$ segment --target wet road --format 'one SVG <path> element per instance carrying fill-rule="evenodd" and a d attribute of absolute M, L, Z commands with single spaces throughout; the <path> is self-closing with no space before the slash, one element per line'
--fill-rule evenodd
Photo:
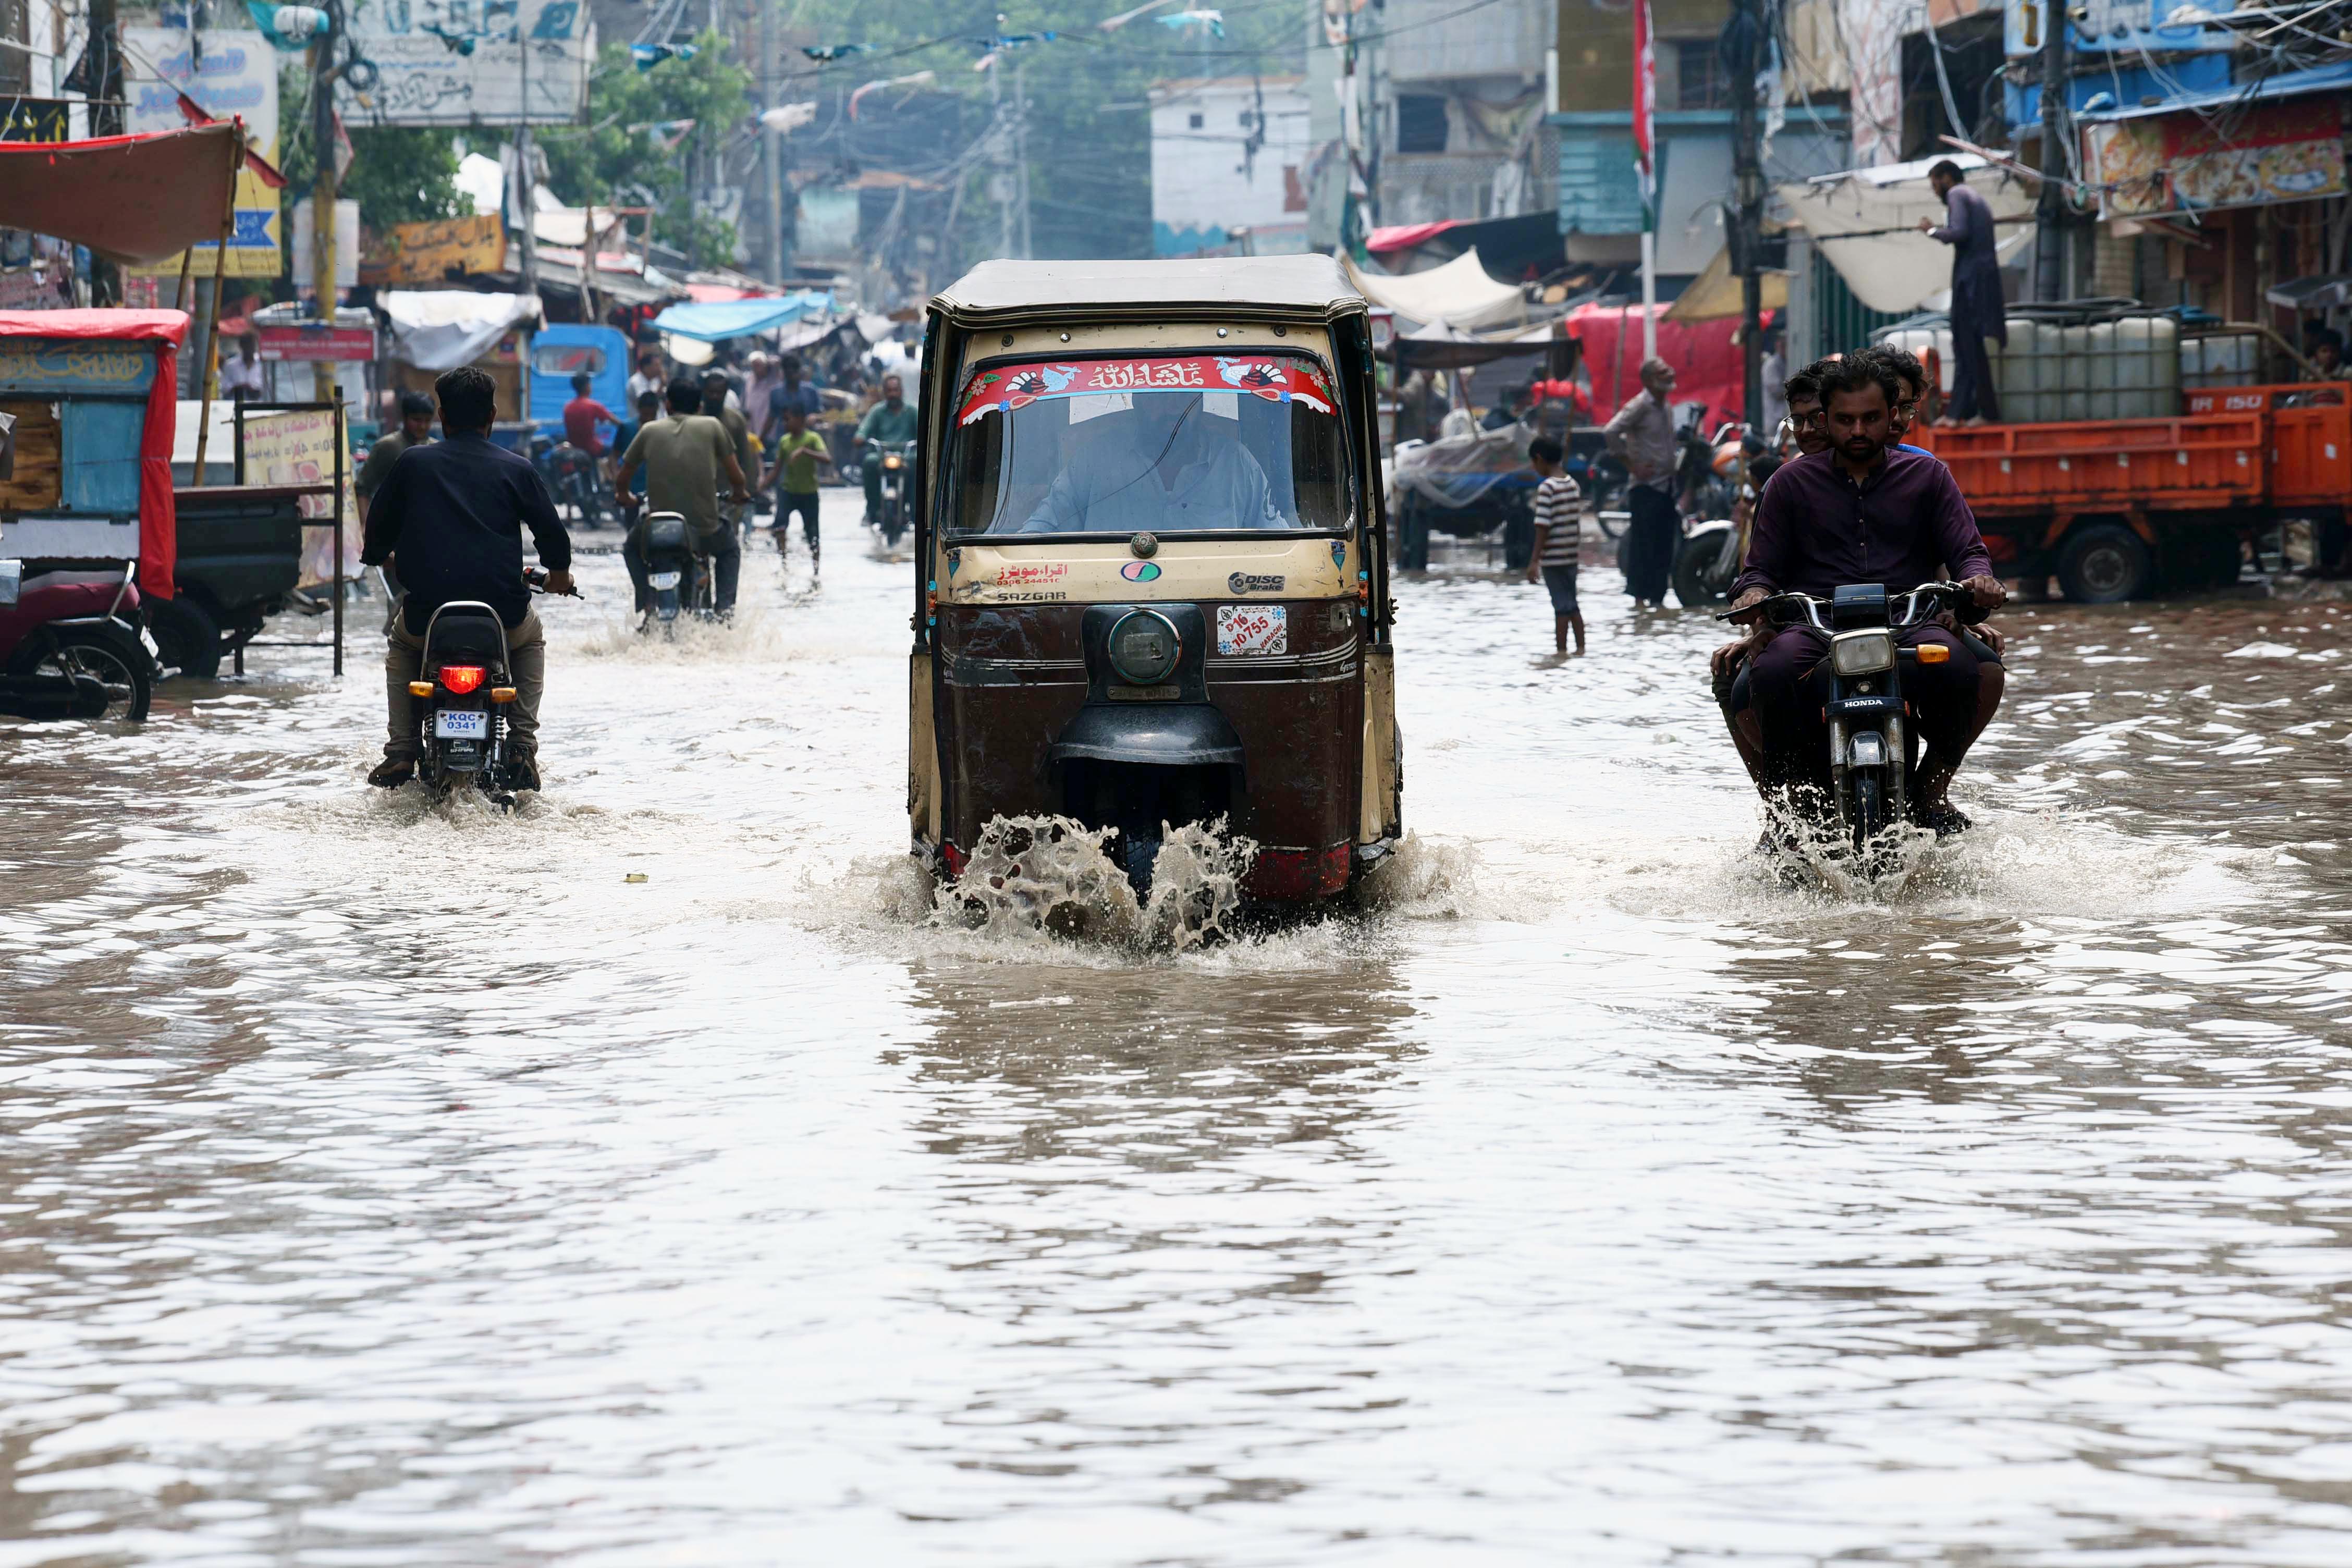
<path fill-rule="evenodd" d="M 300 654 L 241 687 L 167 688 L 144 731 L 9 724 L 0 748 L 0 1564 L 1632 1563 L 2338 1564 L 2352 1560 L 2352 856 L 2346 802 L 2352 625 L 2341 605 L 2236 602 L 2013 612 L 2011 704 L 1958 793 L 1982 826 L 1885 899 L 1787 891 L 1747 861 L 1758 823 L 1697 675 L 1711 623 L 1627 615 L 1606 571 L 1588 574 L 1592 656 L 1553 661 L 1542 593 L 1464 562 L 1399 592 L 1411 852 L 1387 912 L 1174 959 L 929 928 L 901 855 L 905 571 L 873 562 L 835 492 L 824 588 L 753 553 L 742 629 L 652 651 L 617 631 L 618 560 L 586 563 L 590 604 L 553 607 L 543 802 L 515 821 L 422 808 L 358 786 L 382 724 L 369 649 L 340 689 Z"/>

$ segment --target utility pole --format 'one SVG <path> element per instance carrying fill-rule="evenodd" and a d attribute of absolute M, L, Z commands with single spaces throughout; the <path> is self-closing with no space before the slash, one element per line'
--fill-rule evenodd
<path fill-rule="evenodd" d="M 539 288 L 535 230 L 536 184 L 532 133 L 527 118 L 530 111 L 528 79 L 530 51 L 528 40 L 521 39 L 519 23 L 516 35 L 520 47 L 522 92 L 520 99 L 520 116 L 513 137 L 516 170 L 515 188 L 520 221 L 520 285 L 522 293 L 536 299 Z M 591 252 L 594 244 L 593 235 L 589 237 Z M 527 370 L 523 385 L 528 386 Z"/>
<path fill-rule="evenodd" d="M 780 69 L 776 0 L 752 0 L 758 6 L 758 48 L 760 59 L 760 102 L 763 114 L 761 137 L 761 179 L 765 197 L 767 282 L 772 287 L 782 287 L 786 272 L 782 185 L 782 134 L 764 121 L 764 112 L 777 107 Z"/>
<path fill-rule="evenodd" d="M 336 320 L 338 256 L 336 245 L 338 180 L 333 91 L 335 78 L 332 31 L 323 29 L 310 46 L 312 79 L 312 138 L 316 163 L 312 197 L 312 270 L 318 316 L 331 329 Z M 340 405 L 337 368 L 333 361 L 313 362 L 314 400 Z"/>
<path fill-rule="evenodd" d="M 1001 84 L 1002 55 L 990 63 L 989 75 L 992 110 L 992 160 L 994 169 L 990 187 L 999 207 L 1000 226 L 998 257 L 1007 258 L 1016 255 L 1017 216 L 1014 203 L 1014 176 L 1012 162 L 1012 140 Z"/>
<path fill-rule="evenodd" d="M 1763 405 L 1761 300 L 1761 225 L 1764 194 L 1756 82 L 1762 28 L 1754 0 L 1733 0 L 1731 20 L 1720 40 L 1719 54 L 1728 73 L 1734 121 L 1734 215 L 1728 236 L 1728 257 L 1742 286 L 1743 416 L 1751 428 L 1757 428 Z"/>
<path fill-rule="evenodd" d="M 1030 190 L 1030 163 L 1027 153 L 1026 131 L 1025 60 L 1016 64 L 1013 109 L 1015 176 L 1018 207 L 1019 257 L 1024 259 L 1034 259 Z"/>
<path fill-rule="evenodd" d="M 2042 80 L 2041 97 L 2041 167 L 2042 175 L 2036 220 L 2036 300 L 2046 302 L 2061 300 L 2070 292 L 2065 284 L 2064 249 L 2066 144 L 2071 121 L 2066 103 L 2068 67 L 2067 19 L 2063 0 L 2040 0 L 2040 12 L 2044 30 L 2042 51 Z"/>
<path fill-rule="evenodd" d="M 93 139 L 123 133 L 123 88 L 120 50 L 117 37 L 117 8 L 115 0 L 89 0 L 89 16 L 90 33 L 87 47 L 98 68 L 90 78 L 88 132 Z M 121 305 L 122 295 L 120 267 L 93 256 L 91 269 L 91 304 L 101 307 Z"/>

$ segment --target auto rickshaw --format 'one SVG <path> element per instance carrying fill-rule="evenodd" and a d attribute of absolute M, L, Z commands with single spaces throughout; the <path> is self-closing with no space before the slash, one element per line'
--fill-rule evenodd
<path fill-rule="evenodd" d="M 1395 846 L 1401 832 L 1401 770 L 1368 305 L 1330 258 L 1294 257 L 1153 261 L 985 262 L 934 299 L 929 309 L 915 482 L 915 641 L 910 663 L 909 812 L 915 853 L 955 877 L 992 818 L 1058 816 L 1117 834 L 1106 845 L 1140 889 L 1167 829 L 1220 820 L 1260 847 L 1243 890 L 1260 902 L 1305 902 L 1338 894 Z"/>

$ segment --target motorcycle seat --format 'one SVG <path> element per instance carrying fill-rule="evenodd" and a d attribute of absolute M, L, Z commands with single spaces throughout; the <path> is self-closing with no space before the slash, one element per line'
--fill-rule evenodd
<path fill-rule="evenodd" d="M 494 608 L 479 601 L 453 601 L 436 610 L 424 637 L 426 663 L 476 661 L 503 670 L 508 663 L 504 624 Z"/>

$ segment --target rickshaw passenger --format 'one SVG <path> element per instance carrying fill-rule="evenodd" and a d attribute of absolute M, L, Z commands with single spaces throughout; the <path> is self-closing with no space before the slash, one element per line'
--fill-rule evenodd
<path fill-rule="evenodd" d="M 1026 533 L 1098 531 L 1176 531 L 1206 528 L 1287 529 L 1297 526 L 1277 504 L 1262 466 L 1240 440 L 1237 422 L 1204 414 L 1199 395 L 1139 394 L 1126 415 L 1088 422 L 1075 458 L 1053 481 L 1036 510 L 1013 531 Z"/>

